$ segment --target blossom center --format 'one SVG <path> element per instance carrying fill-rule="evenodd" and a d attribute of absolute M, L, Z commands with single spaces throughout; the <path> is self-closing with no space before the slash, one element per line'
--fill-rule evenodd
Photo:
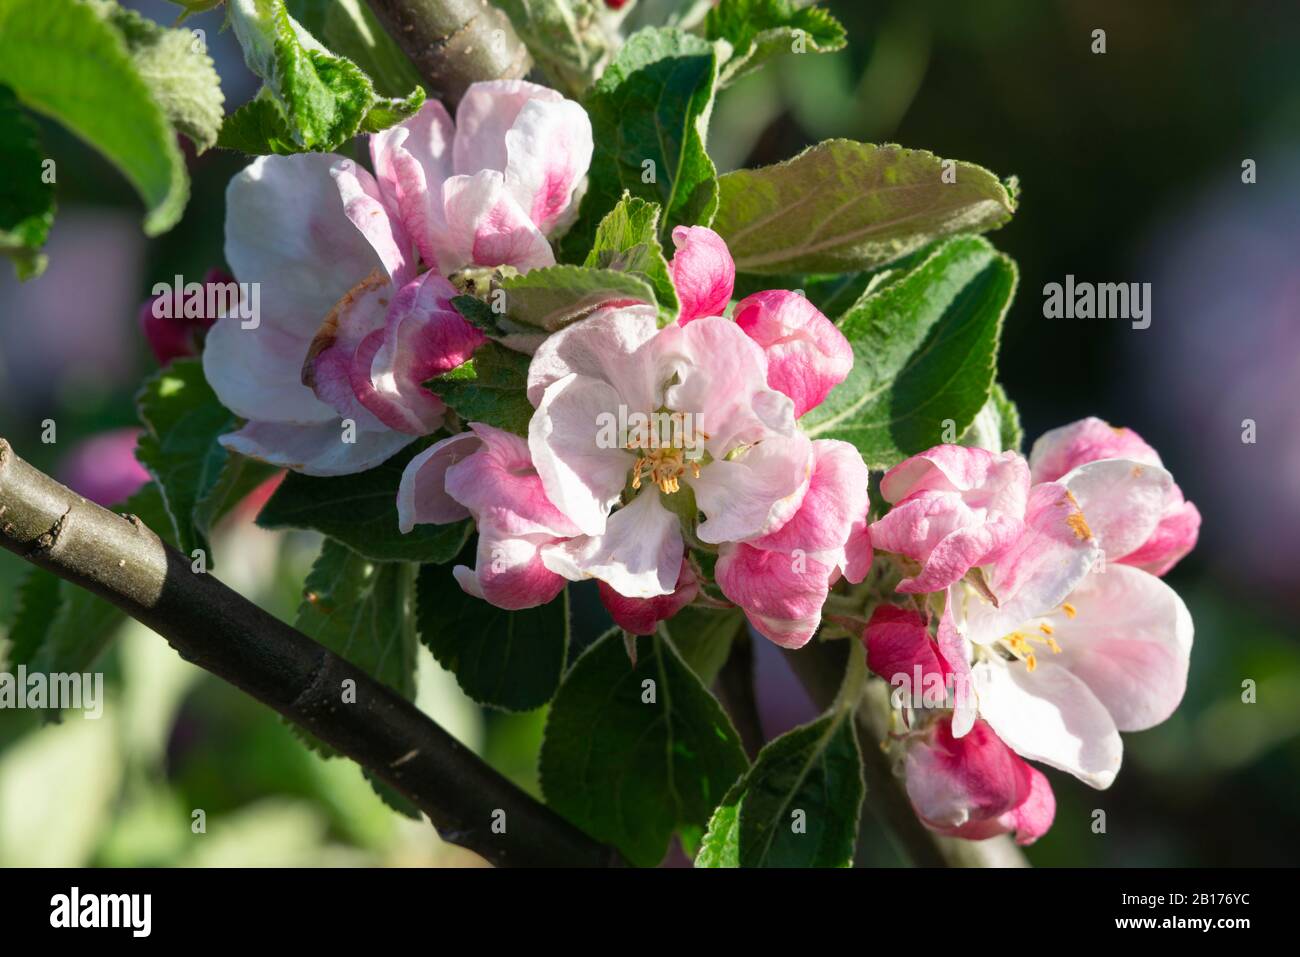
<path fill-rule="evenodd" d="M 637 454 L 631 473 L 631 487 L 638 491 L 646 480 L 665 494 L 672 494 L 680 490 L 681 479 L 688 474 L 693 478 L 699 478 L 704 449 L 703 442 L 710 438 L 708 434 L 695 427 L 689 414 L 680 412 L 657 412 L 646 418 L 644 425 L 629 430 L 625 448 Z"/>
<path fill-rule="evenodd" d="M 1050 650 L 1052 654 L 1059 654 L 1062 650 L 1054 635 L 1055 629 L 1049 620 L 1043 620 L 1038 623 L 1036 632 L 1033 628 L 1015 631 L 999 639 L 999 643 L 1015 658 L 1024 662 L 1028 672 L 1036 671 L 1038 646 L 1044 646 Z M 1067 602 L 1044 618 L 1049 618 L 1059 612 L 1072 619 L 1078 614 L 1074 606 Z"/>

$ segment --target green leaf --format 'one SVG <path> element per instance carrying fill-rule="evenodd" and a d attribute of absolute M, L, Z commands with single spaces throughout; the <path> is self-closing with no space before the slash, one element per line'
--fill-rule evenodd
<path fill-rule="evenodd" d="M 271 467 L 228 452 L 216 439 L 236 427 L 236 418 L 224 408 L 206 380 L 199 359 L 178 359 L 148 379 L 136 396 L 137 411 L 146 429 L 139 440 L 135 454 L 159 486 L 178 548 L 188 556 L 198 547 L 210 554 L 208 535 L 220 514 L 275 471 Z"/>
<path fill-rule="evenodd" d="M 507 15 L 538 66 L 546 75 L 551 85 L 575 97 L 582 93 L 593 81 L 610 47 L 609 35 L 598 22 L 604 0 L 498 0 L 497 4 Z"/>
<path fill-rule="evenodd" d="M 184 161 L 167 116 L 136 67 L 121 35 L 93 6 L 73 0 L 0 0 L 0 82 L 13 88 L 23 105 L 59 121 L 106 156 L 129 180 L 148 206 L 143 230 L 151 237 L 170 229 L 181 217 L 189 191 Z"/>
<path fill-rule="evenodd" d="M 989 398 L 961 439 L 961 444 L 986 449 L 993 452 L 1020 451 L 1023 440 L 1023 433 L 1017 407 L 1008 397 L 1000 384 L 994 383 Z"/>
<path fill-rule="evenodd" d="M 718 205 L 718 182 L 714 166 L 705 149 L 707 125 L 714 98 L 718 69 L 716 48 L 710 42 L 675 29 L 646 28 L 631 36 L 593 88 L 585 104 L 592 122 L 595 147 L 579 221 L 564 239 L 565 259 L 578 259 L 590 248 L 597 221 L 619 202 L 625 192 L 658 203 L 664 212 L 658 231 L 662 239 L 677 225 L 710 225 Z"/>
<path fill-rule="evenodd" d="M 293 626 L 409 700 L 415 692 L 416 638 L 410 623 L 414 610 L 414 568 L 406 563 L 370 561 L 338 542 L 327 538 L 304 584 L 304 596 Z"/>
<path fill-rule="evenodd" d="M 836 711 L 769 742 L 758 755 L 754 765 L 715 811 L 695 864 L 700 867 L 842 867 L 851 866 L 864 792 L 861 757 L 852 723 L 846 712 Z"/>
<path fill-rule="evenodd" d="M 224 117 L 224 99 L 218 74 L 204 44 L 194 32 L 186 29 L 170 29 L 107 0 L 99 3 L 101 10 L 125 41 L 138 74 L 145 82 L 172 125 L 191 140 L 199 153 L 214 145 Z"/>
<path fill-rule="evenodd" d="M 854 443 L 871 469 L 888 469 L 904 458 L 965 432 L 990 396 L 1002 323 L 1014 293 L 1017 275 L 1014 263 L 979 237 L 961 237 L 945 242 L 913 268 L 884 274 L 837 323 L 854 350 L 854 368 L 821 405 L 805 414 L 801 421 L 809 436 L 841 439 Z"/>
<path fill-rule="evenodd" d="M 473 295 L 463 294 L 452 297 L 451 304 L 462 317 L 473 326 L 486 334 L 495 335 L 500 334 L 500 329 L 496 312 L 484 301 Z M 466 367 L 462 366 L 445 375 L 449 379 L 455 372 Z"/>
<path fill-rule="evenodd" d="M 832 52 L 843 48 L 847 42 L 844 27 L 827 11 L 819 7 L 798 5 L 790 0 L 721 0 L 708 11 L 705 21 L 705 33 L 709 40 L 726 39 L 735 51 L 723 67 L 720 85 L 724 86 L 759 67 L 768 60 L 783 53 Z"/>
<path fill-rule="evenodd" d="M 422 88 L 396 97 L 378 98 L 370 77 L 350 59 L 333 54 L 289 14 L 284 0 L 229 0 L 229 19 L 243 48 L 247 66 L 266 82 L 257 97 L 228 117 L 218 140 L 220 146 L 252 153 L 280 153 L 338 150 L 360 132 L 375 132 L 412 114 L 424 100 Z"/>
<path fill-rule="evenodd" d="M 942 236 L 995 229 L 1009 220 L 1016 206 L 1012 196 L 995 175 L 973 164 L 957 162 L 950 167 L 956 182 L 944 182 L 944 161 L 929 152 L 832 139 L 809 148 L 792 159 L 772 166 L 729 173 L 719 179 L 720 197 L 714 228 L 726 241 L 739 271 L 768 274 L 788 272 L 837 273 L 866 269 L 897 259 Z"/>
<path fill-rule="evenodd" d="M 53 185 L 44 175 L 44 160 L 36 127 L 19 107 L 13 91 L 0 85 L 0 166 L 6 173 L 0 180 L 0 251 L 12 259 L 19 279 L 24 280 L 37 277 L 43 272 L 47 261 L 41 250 L 45 243 L 53 220 L 55 206 Z"/>
<path fill-rule="evenodd" d="M 509 612 L 465 593 L 446 566 L 424 565 L 420 570 L 418 582 L 418 620 L 420 637 L 441 665 L 454 673 L 462 690 L 478 703 L 511 711 L 525 711 L 540 707 L 554 697 L 564 666 L 568 645 L 569 623 L 567 591 L 544 606 Z M 475 560 L 473 541 L 462 556 L 462 562 L 472 566 Z"/>
<path fill-rule="evenodd" d="M 414 66 L 371 12 L 366 0 L 287 0 L 287 8 L 290 15 L 331 51 L 356 63 L 371 79 L 380 96 L 400 98 L 421 85 L 421 79 Z"/>
<path fill-rule="evenodd" d="M 630 665 L 618 629 L 609 631 L 577 660 L 562 684 L 549 712 L 540 765 L 543 791 L 550 806 L 597 839 L 613 844 L 636 866 L 654 866 L 662 860 L 674 831 L 699 835 L 720 799 L 747 768 L 741 743 L 723 710 L 667 642 L 657 636 L 637 638 L 637 665 Z"/>
<path fill-rule="evenodd" d="M 556 331 L 610 302 L 630 300 L 654 305 L 657 299 L 649 282 L 629 272 L 562 264 L 530 270 L 527 274 L 503 278 L 498 285 L 506 292 L 506 314 L 512 320 L 550 332 Z"/>
<path fill-rule="evenodd" d="M 431 380 L 424 385 L 435 393 L 466 422 L 481 422 L 525 437 L 534 410 L 525 393 L 530 357 L 489 340 L 476 351 L 471 361 L 442 377 Z"/>
<path fill-rule="evenodd" d="M 584 263 L 586 267 L 617 271 L 640 277 L 651 285 L 659 311 L 659 322 L 662 327 L 676 320 L 680 306 L 663 247 L 658 238 L 658 225 L 661 209 L 659 205 L 625 193 L 619 202 L 602 220 L 598 226 L 592 247 Z"/>
<path fill-rule="evenodd" d="M 727 659 L 733 642 L 746 628 L 746 618 L 739 608 L 717 609 L 698 606 L 687 606 L 662 625 L 677 652 L 706 687 L 710 687 Z"/>
<path fill-rule="evenodd" d="M 396 125 L 415 115 L 425 102 L 426 96 L 423 87 L 417 87 L 405 97 L 380 97 L 373 101 L 362 122 L 359 132 L 366 133 L 375 133 Z"/>
<path fill-rule="evenodd" d="M 470 530 L 465 522 L 446 525 L 419 525 L 405 536 L 399 531 L 396 504 L 397 492 L 403 470 L 422 445 L 415 442 L 383 464 L 365 472 L 335 477 L 312 477 L 290 472 L 258 515 L 257 524 L 267 528 L 296 528 L 316 530 L 341 542 L 372 561 L 447 562 L 459 552 Z"/>

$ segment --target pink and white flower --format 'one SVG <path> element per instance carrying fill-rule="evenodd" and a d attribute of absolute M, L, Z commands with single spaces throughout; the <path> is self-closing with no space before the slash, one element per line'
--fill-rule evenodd
<path fill-rule="evenodd" d="M 647 635 L 655 633 L 659 622 L 670 619 L 686 606 L 694 601 L 699 592 L 699 582 L 688 561 L 683 559 L 675 590 L 669 595 L 646 598 L 631 598 L 623 596 L 603 581 L 598 581 L 598 591 L 601 602 L 610 614 L 617 626 L 632 634 Z"/>
<path fill-rule="evenodd" d="M 896 589 L 902 593 L 923 593 L 941 590 L 964 576 L 971 568 L 998 560 L 1022 533 L 1030 483 L 1029 469 L 1019 454 L 1012 452 L 997 454 L 982 449 L 943 444 L 908 459 L 888 471 L 881 481 L 881 495 L 894 507 L 871 527 L 873 546 L 920 563 L 920 570 L 912 577 L 903 579 Z"/>
<path fill-rule="evenodd" d="M 1055 481 L 1087 465 L 1106 460 L 1126 460 L 1139 465 L 1162 467 L 1159 454 L 1131 429 L 1112 426 L 1098 418 L 1089 417 L 1048 432 L 1036 441 L 1031 451 L 1029 462 L 1034 482 Z M 1201 517 L 1195 505 L 1186 501 L 1180 488 L 1171 480 L 1164 492 L 1158 524 L 1144 540 L 1125 543 L 1126 551 L 1107 546 L 1108 559 L 1135 566 L 1162 576 L 1193 548 L 1198 537 Z M 1085 507 L 1091 519 L 1093 511 Z"/>
<path fill-rule="evenodd" d="M 1100 561 L 1112 548 L 1121 555 L 1135 541 L 1145 541 L 1157 525 L 1169 475 L 1157 466 L 1136 467 L 1126 460 L 1107 460 L 1067 475 L 1065 483 L 1041 483 L 1031 490 L 1023 535 L 997 562 L 983 568 L 980 587 L 964 580 L 949 587 L 948 608 L 963 643 L 968 645 L 979 714 L 1017 754 L 1069 772 L 1094 787 L 1107 788 L 1119 770 L 1122 754 L 1121 731 L 1140 731 L 1164 721 L 1177 706 L 1185 689 L 1193 632 L 1191 618 L 1178 595 L 1158 578 L 1132 566 Z"/>
<path fill-rule="evenodd" d="M 452 571 L 464 591 L 503 608 L 514 610 L 544 604 L 558 596 L 566 581 L 546 567 L 541 558 L 542 549 L 577 533 L 577 528 L 552 505 L 531 462 L 526 442 L 519 436 L 487 425 L 474 423 L 470 432 L 460 433 L 435 444 L 413 458 L 404 471 L 398 494 L 399 529 L 406 534 L 417 524 L 445 524 L 473 517 L 478 533 L 476 568 L 457 566 Z"/>
<path fill-rule="evenodd" d="M 574 214 L 590 158 L 590 124 L 580 107 L 552 91 L 520 80 L 473 84 L 458 108 L 456 125 L 438 102 L 429 101 L 415 117 L 370 139 L 375 176 L 345 157 L 325 153 L 260 157 L 232 180 L 227 192 L 226 258 L 240 282 L 262 284 L 261 313 L 253 327 L 234 317 L 221 318 L 206 336 L 204 371 L 224 404 L 248 422 L 221 442 L 235 451 L 309 474 L 334 475 L 364 470 L 382 462 L 413 439 L 441 427 L 444 407 L 421 383 L 464 362 L 484 338 L 449 305 L 456 290 L 444 277 L 467 267 L 511 266 L 522 271 L 555 262 L 547 238 Z"/>

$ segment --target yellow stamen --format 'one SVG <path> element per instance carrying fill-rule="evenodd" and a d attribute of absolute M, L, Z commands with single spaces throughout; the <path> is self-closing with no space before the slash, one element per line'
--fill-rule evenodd
<path fill-rule="evenodd" d="M 1067 602 L 1061 606 L 1063 611 L 1069 619 L 1074 619 L 1077 614 L 1076 608 L 1071 604 Z"/>

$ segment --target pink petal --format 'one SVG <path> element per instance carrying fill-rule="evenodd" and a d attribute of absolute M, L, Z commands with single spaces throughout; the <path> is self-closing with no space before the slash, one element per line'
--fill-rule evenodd
<path fill-rule="evenodd" d="M 384 463 L 415 437 L 387 430 L 371 432 L 357 427 L 354 442 L 345 442 L 342 420 L 334 420 L 308 425 L 255 421 L 249 421 L 237 431 L 222 436 L 218 439 L 223 446 L 242 455 L 309 475 L 329 476 L 350 474 L 367 470 Z"/>
<path fill-rule="evenodd" d="M 553 540 L 547 535 L 514 536 L 502 533 L 489 523 L 480 525 L 475 569 L 471 570 L 464 566 L 455 566 L 453 573 L 463 590 L 500 608 L 516 610 L 543 605 L 554 599 L 565 586 L 565 579 L 547 569 L 541 559 L 541 549 Z"/>
<path fill-rule="evenodd" d="M 1114 427 L 1097 417 L 1089 417 L 1047 432 L 1035 442 L 1030 454 L 1030 465 L 1034 483 L 1054 481 L 1080 465 L 1103 459 L 1118 458 L 1131 459 L 1140 463 L 1158 466 L 1162 464 L 1159 455 L 1131 429 Z"/>
<path fill-rule="evenodd" d="M 1029 473 L 1023 459 L 1014 452 L 995 454 L 982 449 L 943 444 L 911 458 L 887 472 L 881 483 L 882 495 L 896 506 L 871 527 L 874 547 L 899 554 L 923 564 L 919 574 L 903 580 L 897 588 L 902 593 L 936 592 L 961 579 L 971 568 L 1000 559 L 1022 534 L 1029 491 Z"/>
<path fill-rule="evenodd" d="M 787 436 L 795 432 L 792 400 L 768 386 L 766 360 L 761 348 L 728 319 L 708 317 L 699 319 L 686 326 L 668 326 L 655 338 L 656 368 L 666 381 L 674 373 L 679 381 L 666 390 L 665 401 L 669 409 L 695 414 L 698 427 L 710 436 L 705 446 L 715 459 L 722 459 L 739 445 L 756 442 L 773 432 Z"/>
<path fill-rule="evenodd" d="M 800 549 L 806 552 L 820 552 L 844 549 L 856 528 L 858 536 L 866 538 L 866 549 L 870 550 L 870 537 L 865 534 L 865 518 L 868 508 L 869 471 L 855 447 L 840 440 L 816 440 L 811 443 L 812 471 L 808 487 L 794 516 L 775 531 L 754 542 L 757 547 L 787 552 Z"/>
<path fill-rule="evenodd" d="M 822 402 L 833 388 L 845 379 L 852 368 L 854 357 L 849 343 L 833 323 L 802 295 L 782 290 L 772 290 L 749 295 L 737 305 L 734 316 L 736 324 L 765 349 L 768 365 L 768 384 L 793 399 L 795 416 L 799 417 Z"/>
<path fill-rule="evenodd" d="M 508 265 L 523 271 L 555 264 L 554 255 L 546 238 L 506 188 L 503 175 L 495 170 L 488 169 L 471 175 L 458 175 L 445 181 L 442 192 L 444 219 L 441 234 L 435 237 L 435 250 L 439 271 L 450 274 L 469 266 L 494 267 Z"/>
<path fill-rule="evenodd" d="M 525 103 L 505 137 L 509 159 L 504 171 L 506 185 L 521 207 L 544 234 L 549 234 L 576 216 L 578 192 L 590 164 L 593 147 L 591 124 L 586 112 L 576 103 L 567 99 L 555 100 L 534 98 Z"/>
<path fill-rule="evenodd" d="M 918 816 L 930 827 L 958 836 L 992 836 L 983 832 L 991 823 L 998 834 L 997 819 L 1021 804 L 1029 797 L 1032 785 L 1029 766 L 1001 741 L 987 723 L 978 720 L 968 734 L 959 739 L 952 736 L 949 719 L 941 718 L 933 725 L 930 740 L 918 742 L 908 749 L 906 761 L 906 789 Z"/>
<path fill-rule="evenodd" d="M 346 215 L 375 251 L 395 285 L 401 285 L 416 274 L 412 241 L 401 219 L 389 213 L 378 184 L 370 173 L 349 159 L 341 159 L 330 170 Z"/>
<path fill-rule="evenodd" d="M 441 427 L 445 405 L 422 384 L 465 363 L 485 340 L 483 333 L 468 323 L 449 303 L 457 290 L 446 280 L 431 271 L 398 291 L 387 312 L 384 331 L 371 334 L 360 346 L 352 366 L 352 385 L 362 403 L 389 427 L 415 434 L 427 434 Z"/>
<path fill-rule="evenodd" d="M 386 427 L 367 407 L 357 392 L 357 385 L 369 386 L 354 374 L 359 350 L 371 335 L 381 336 L 388 310 L 396 291 L 381 270 L 377 270 L 345 295 L 322 319 L 320 326 L 305 355 L 300 372 L 302 383 L 340 415 L 355 420 L 362 429 L 376 430 Z M 366 366 L 377 347 L 377 341 L 371 338 L 367 348 Z"/>
<path fill-rule="evenodd" d="M 905 687 L 919 694 L 924 691 L 935 675 L 941 684 L 951 670 L 931 637 L 925 620 L 917 612 L 884 603 L 875 609 L 862 637 L 867 652 L 868 666 L 876 675 L 897 686 L 901 679 Z M 919 669 L 920 687 L 914 687 Z"/>
<path fill-rule="evenodd" d="M 662 397 L 654 386 L 654 363 L 649 351 L 642 348 L 658 333 L 655 308 L 648 306 L 605 307 L 547 337 L 535 351 L 529 368 L 527 394 L 531 403 L 536 407 L 549 384 L 574 373 L 604 381 L 615 388 L 630 411 L 649 412 L 662 404 Z"/>
<path fill-rule="evenodd" d="M 506 171 L 508 162 L 507 134 L 515 124 L 520 112 L 531 99 L 546 102 L 561 102 L 563 96 L 552 89 L 521 80 L 496 80 L 471 84 L 458 105 L 455 124 L 456 130 L 453 151 L 455 173 L 472 175 L 482 170 Z"/>
<path fill-rule="evenodd" d="M 741 543 L 722 545 L 715 570 L 716 582 L 727 598 L 742 608 L 755 628 L 766 637 L 784 647 L 800 647 L 810 639 L 818 627 L 821 608 L 828 593 L 833 568 L 812 556 L 783 554 Z"/>
<path fill-rule="evenodd" d="M 1172 476 L 1162 467 L 1120 458 L 1113 458 L 1086 463 L 1073 469 L 1059 480 L 1074 494 L 1098 543 L 1111 561 L 1134 551 L 1151 537 L 1160 521 L 1166 499 L 1173 486 Z"/>
<path fill-rule="evenodd" d="M 528 442 L 532 460 L 550 500 L 586 535 L 599 535 L 604 532 L 610 511 L 619 500 L 635 458 L 630 451 L 601 443 L 601 417 L 617 413 L 621 397 L 614 388 L 602 380 L 572 373 L 548 386 L 530 423 Z"/>
<path fill-rule="evenodd" d="M 694 600 L 699 591 L 699 584 L 688 562 L 684 558 L 673 594 L 648 599 L 625 597 L 603 581 L 598 582 L 599 597 L 618 627 L 632 634 L 645 635 L 655 634 L 658 622 L 672 618 L 680 610 Z"/>
<path fill-rule="evenodd" d="M 467 518 L 471 514 L 468 508 L 448 493 L 445 482 L 448 469 L 463 459 L 474 455 L 482 447 L 482 440 L 474 433 L 461 433 L 439 441 L 417 455 L 404 468 L 397 495 L 398 525 L 403 534 L 409 533 L 418 524 L 446 524 Z"/>
<path fill-rule="evenodd" d="M 1163 576 L 1183 557 L 1190 552 L 1197 542 L 1202 517 L 1195 505 L 1184 500 L 1181 490 L 1175 485 L 1169 490 L 1158 526 L 1145 543 L 1118 560 L 1122 563 L 1136 566 L 1158 576 Z"/>
<path fill-rule="evenodd" d="M 553 537 L 567 537 L 579 534 L 579 529 L 560 512 L 546 496 L 540 477 L 534 468 L 526 441 L 517 435 L 482 423 L 471 423 L 471 428 L 481 444 L 476 453 L 450 466 L 446 473 L 445 486 L 447 494 L 470 510 L 479 522 L 486 522 L 506 534 L 517 536 L 543 534 Z"/>
<path fill-rule="evenodd" d="M 812 444 L 801 432 L 788 436 L 773 436 L 746 448 L 732 459 L 714 461 L 704 465 L 698 478 L 687 475 L 686 480 L 694 491 L 699 510 L 706 518 L 695 530 L 701 541 L 715 544 L 761 538 L 788 524 L 798 511 L 809 488 L 814 466 Z M 788 540 L 797 538 L 797 530 Z"/>
<path fill-rule="evenodd" d="M 676 226 L 671 234 L 676 250 L 669 265 L 671 275 L 681 306 L 678 322 L 684 325 L 699 317 L 723 315 L 730 302 L 735 280 L 735 266 L 725 242 L 719 234 L 706 227 Z"/>
<path fill-rule="evenodd" d="M 1193 634 L 1192 618 L 1180 597 L 1160 579 L 1142 570 L 1114 563 L 1087 576 L 1068 598 L 1075 616 L 1053 618 L 1053 635 L 1062 651 L 1049 659 L 1083 681 L 1109 712 L 1120 731 L 1141 731 L 1163 722 L 1176 709 L 1185 692 Z"/>
<path fill-rule="evenodd" d="M 370 152 L 380 189 L 386 201 L 396 210 L 428 266 L 437 266 L 432 237 L 440 227 L 442 216 L 442 183 L 452 175 L 451 147 L 454 128 L 450 117 L 440 101 L 429 99 L 415 116 L 398 125 L 370 137 Z"/>

